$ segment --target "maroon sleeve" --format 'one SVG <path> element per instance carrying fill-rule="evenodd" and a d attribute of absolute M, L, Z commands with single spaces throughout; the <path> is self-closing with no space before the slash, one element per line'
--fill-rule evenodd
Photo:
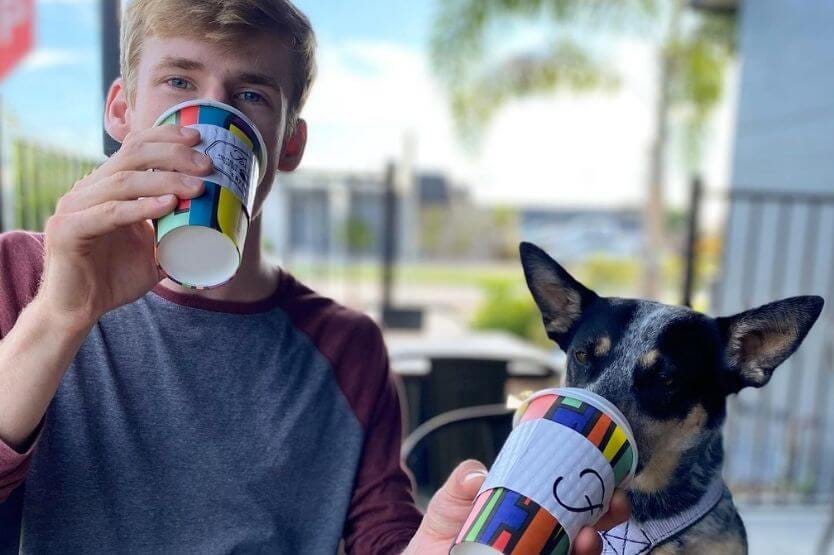
<path fill-rule="evenodd" d="M 43 234 L 21 231 L 0 232 L 0 338 L 4 337 L 12 328 L 23 308 L 30 302 L 37 292 L 39 286 L 43 264 Z"/>
<path fill-rule="evenodd" d="M 39 286 L 43 265 L 43 234 L 21 231 L 0 232 L 0 339 L 6 336 L 14 325 L 20 313 L 36 294 Z M 0 440 L 0 502 L 4 501 L 24 480 L 30 464 L 32 455 L 43 432 L 44 416 L 22 454 Z"/>
<path fill-rule="evenodd" d="M 402 552 L 416 531 L 422 519 L 422 515 L 414 504 L 411 481 L 401 464 L 400 452 L 402 432 L 402 419 L 399 397 L 380 330 L 374 322 L 369 320 L 357 328 L 354 343 L 357 360 L 343 368 L 354 368 L 352 373 L 340 376 L 340 383 L 366 431 L 361 463 L 356 480 L 344 532 L 347 553 L 368 554 L 389 554 Z M 356 376 L 355 368 L 366 368 L 367 375 L 377 378 L 374 382 L 368 383 Z"/>
<path fill-rule="evenodd" d="M 42 434 L 46 417 L 44 417 L 39 424 L 34 436 L 26 450 L 21 453 L 12 448 L 0 439 L 0 503 L 4 502 L 11 494 L 13 491 L 23 483 L 30 467 L 32 456 L 37 446 Z"/>
<path fill-rule="evenodd" d="M 289 283 L 283 290 L 284 308 L 298 328 L 309 336 L 323 355 L 331 362 L 339 385 L 364 431 L 363 449 L 343 534 L 348 554 L 373 555 L 399 553 L 405 548 L 421 522 L 422 515 L 414 503 L 410 478 L 401 465 L 400 452 L 402 432 L 402 417 L 395 379 L 389 368 L 388 357 L 381 331 L 374 321 L 364 314 L 345 308 L 315 293 L 284 272 L 282 280 Z"/>

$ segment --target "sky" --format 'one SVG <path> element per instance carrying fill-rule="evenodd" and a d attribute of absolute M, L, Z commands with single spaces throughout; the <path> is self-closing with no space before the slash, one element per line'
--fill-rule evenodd
<path fill-rule="evenodd" d="M 297 0 L 297 5 L 310 17 L 319 40 L 319 74 L 303 116 L 309 121 L 310 137 L 302 169 L 380 171 L 387 160 L 401 157 L 407 137 L 413 137 L 416 169 L 446 173 L 485 203 L 523 205 L 620 206 L 638 204 L 643 198 L 654 120 L 654 56 L 651 44 L 633 40 L 608 45 L 612 64 L 624 78 L 618 91 L 580 95 L 557 93 L 512 102 L 502 109 L 490 126 L 476 154 L 462 148 L 452 123 L 446 98 L 427 60 L 428 44 L 435 0 Z M 102 95 L 99 71 L 97 0 L 37 0 L 36 49 L 0 86 L 7 128 L 14 134 L 30 136 L 73 152 L 101 158 L 101 125 Z M 735 98 L 730 94 L 715 116 L 704 166 L 708 182 L 719 188 L 728 181 Z M 684 174 L 673 171 L 668 188 L 670 203 L 681 204 L 686 194 Z"/>

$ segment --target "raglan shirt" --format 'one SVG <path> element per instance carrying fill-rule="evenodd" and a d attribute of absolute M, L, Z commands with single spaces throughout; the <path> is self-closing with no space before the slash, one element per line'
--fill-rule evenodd
<path fill-rule="evenodd" d="M 0 553 L 250 553 L 335 554 L 343 537 L 347 553 L 386 554 L 401 552 L 422 519 L 412 500 L 410 480 L 400 465 L 401 420 L 399 403 L 380 330 L 371 319 L 317 294 L 283 270 L 278 288 L 268 299 L 247 303 L 212 300 L 166 289 L 160 284 L 136 301 L 105 314 L 92 329 L 73 360 L 24 454 L 0 441 Z M 20 312 L 37 292 L 43 264 L 44 236 L 38 233 L 16 231 L 0 234 L 0 337 L 8 334 Z"/>

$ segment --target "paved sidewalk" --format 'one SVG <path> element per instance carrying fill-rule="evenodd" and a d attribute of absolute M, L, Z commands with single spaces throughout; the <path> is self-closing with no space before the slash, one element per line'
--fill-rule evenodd
<path fill-rule="evenodd" d="M 793 506 L 778 508 L 773 506 L 761 507 L 750 507 L 742 505 L 739 510 L 747 528 L 750 555 L 817 555 L 817 547 L 830 515 L 830 506 Z M 834 548 L 829 548 L 828 554 L 834 555 Z"/>

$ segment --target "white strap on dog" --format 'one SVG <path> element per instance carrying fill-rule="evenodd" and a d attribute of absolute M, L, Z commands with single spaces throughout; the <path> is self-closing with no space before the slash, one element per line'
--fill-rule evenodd
<path fill-rule="evenodd" d="M 603 541 L 603 555 L 641 555 L 646 554 L 662 543 L 683 531 L 701 519 L 719 502 L 723 495 L 725 487 L 723 480 L 719 474 L 712 482 L 700 500 L 692 507 L 678 514 L 662 519 L 653 520 L 640 523 L 632 519 L 621 525 L 606 532 L 600 533 Z"/>

